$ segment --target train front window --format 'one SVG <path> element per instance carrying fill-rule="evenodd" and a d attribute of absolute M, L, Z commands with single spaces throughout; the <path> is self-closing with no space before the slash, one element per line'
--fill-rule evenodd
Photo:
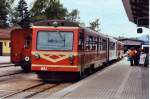
<path fill-rule="evenodd" d="M 72 50 L 73 44 L 73 32 L 69 32 L 53 31 L 40 31 L 42 32 L 38 32 L 37 43 L 37 49 L 40 50 Z"/>

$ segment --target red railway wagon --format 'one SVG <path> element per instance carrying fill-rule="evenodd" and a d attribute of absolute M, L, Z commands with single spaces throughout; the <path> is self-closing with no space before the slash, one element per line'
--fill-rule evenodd
<path fill-rule="evenodd" d="M 31 69 L 31 50 L 32 34 L 32 29 L 23 29 L 19 28 L 21 29 L 14 29 L 11 33 L 11 59 L 12 63 L 14 63 L 16 65 L 22 66 L 20 67 L 26 72 L 30 71 Z"/>
<path fill-rule="evenodd" d="M 16 63 L 20 64 L 25 71 L 29 71 L 29 70 L 31 66 L 31 70 L 36 72 L 40 78 L 44 79 L 53 78 L 57 78 L 56 75 L 51 74 L 54 73 L 56 74 L 61 73 L 73 73 L 83 77 L 84 73 L 91 72 L 96 68 L 109 61 L 114 60 L 119 58 L 118 41 L 114 39 L 104 35 L 101 33 L 96 32 L 88 28 L 77 26 L 79 25 L 69 25 L 62 21 L 61 20 L 61 25 L 60 23 L 56 24 L 56 21 L 54 25 L 55 26 L 34 26 L 29 29 L 16 30 L 12 31 L 12 47 L 12 60 L 15 64 Z M 18 38 L 19 37 L 18 41 L 14 38 L 16 34 L 20 34 L 15 38 Z M 49 25 L 48 21 L 47 21 L 43 23 Z M 20 45 L 15 45 L 17 44 L 16 42 L 20 42 Z M 42 24 L 37 24 L 40 25 Z"/>
<path fill-rule="evenodd" d="M 91 30 L 86 28 L 76 27 L 36 27 L 38 26 L 34 27 L 33 28 L 32 50 L 32 60 L 31 69 L 36 72 L 39 76 L 41 78 L 45 78 L 48 73 L 53 72 L 69 72 L 76 73 L 81 75 L 85 73 L 86 72 L 91 71 L 95 68 L 101 65 L 105 62 L 107 61 L 107 39 L 104 35 L 100 35 L 97 33 Z"/>

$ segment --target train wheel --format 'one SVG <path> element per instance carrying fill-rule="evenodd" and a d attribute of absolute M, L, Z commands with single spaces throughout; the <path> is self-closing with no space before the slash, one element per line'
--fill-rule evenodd
<path fill-rule="evenodd" d="M 89 69 L 89 74 L 92 74 L 94 71 L 94 64 L 92 64 Z"/>
<path fill-rule="evenodd" d="M 73 75 L 74 79 L 73 81 L 77 81 L 81 80 L 85 78 L 85 74 L 80 72 L 77 72 L 73 74 L 74 76 Z"/>
<path fill-rule="evenodd" d="M 31 64 L 28 62 L 21 62 L 21 67 L 24 72 L 30 72 L 31 70 Z"/>
<path fill-rule="evenodd" d="M 49 81 L 50 79 L 47 74 L 48 73 L 40 72 L 36 72 L 37 75 L 39 79 L 40 79 L 44 81 Z"/>
<path fill-rule="evenodd" d="M 107 62 L 103 62 L 103 65 L 101 66 L 106 67 L 108 64 L 108 60 Z"/>

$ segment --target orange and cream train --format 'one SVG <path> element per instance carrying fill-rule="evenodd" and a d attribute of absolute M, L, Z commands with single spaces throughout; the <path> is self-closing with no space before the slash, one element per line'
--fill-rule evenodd
<path fill-rule="evenodd" d="M 57 24 L 61 24 L 57 26 L 56 25 L 56 22 L 54 26 L 32 26 L 31 28 L 27 29 L 16 29 L 11 32 L 11 41 L 12 47 L 11 52 L 11 59 L 14 64 L 19 65 L 21 66 L 23 70 L 27 72 L 31 70 L 37 72 L 37 73 L 41 78 L 50 73 L 55 72 L 55 74 L 60 73 L 58 72 L 65 73 L 75 73 L 81 76 L 83 76 L 88 70 L 88 72 L 92 72 L 95 68 L 97 68 L 103 64 L 109 62 L 109 61 L 118 59 L 122 58 L 123 54 L 123 43 L 120 42 L 112 38 L 101 33 L 96 32 L 88 28 L 77 26 L 65 24 L 65 21 L 59 21 Z M 45 22 L 44 24 L 49 24 Z"/>

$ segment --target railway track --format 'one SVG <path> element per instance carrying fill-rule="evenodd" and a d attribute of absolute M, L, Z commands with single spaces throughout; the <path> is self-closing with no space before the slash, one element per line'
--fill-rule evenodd
<path fill-rule="evenodd" d="M 11 80 L 17 78 L 15 76 L 22 74 L 20 73 L 22 72 L 17 72 L 15 73 L 8 74 L 2 75 L 0 75 L 0 80 L 1 84 L 2 82 Z"/>
<path fill-rule="evenodd" d="M 6 64 L 0 64 L 0 68 L 10 67 L 14 67 L 16 65 L 12 64 L 8 64 L 4 63 Z"/>
<path fill-rule="evenodd" d="M 19 97 L 24 98 L 30 98 L 38 94 L 46 91 L 57 87 L 62 84 L 60 83 L 54 84 L 40 83 L 38 84 L 28 88 L 26 88 L 22 90 L 14 92 L 10 94 L 6 95 L 0 98 L 15 98 Z"/>
<path fill-rule="evenodd" d="M 12 69 L 8 67 L 14 67 L 15 65 L 14 64 L 6 64 L 6 63 L 5 64 L 0 64 L 0 70 L 2 70 L 2 72 L 4 71 L 3 69 L 5 69 L 7 71 L 8 69 Z M 19 70 L 20 71 L 12 72 L 12 73 L 10 73 L 8 72 L 7 74 L 0 74 L 0 77 L 12 76 L 12 75 L 20 74 L 22 71 Z M 7 68 L 8 68 L 8 69 Z"/>
<path fill-rule="evenodd" d="M 1 75 L 0 76 L 0 77 L 4 77 L 16 75 L 22 73 L 22 71 L 17 71 L 19 72 L 5 74 Z"/>

